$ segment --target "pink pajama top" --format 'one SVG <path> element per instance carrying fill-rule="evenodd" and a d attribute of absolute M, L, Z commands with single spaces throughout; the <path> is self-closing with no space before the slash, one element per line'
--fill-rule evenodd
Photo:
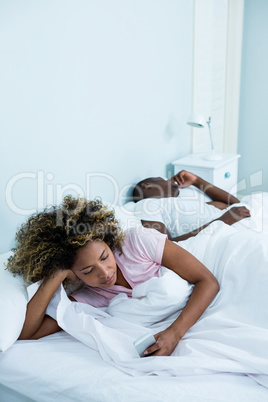
<path fill-rule="evenodd" d="M 167 236 L 153 229 L 148 229 L 140 226 L 129 229 L 125 231 L 125 237 L 122 249 L 124 252 L 120 255 L 118 251 L 114 251 L 114 256 L 117 264 L 126 280 L 131 285 L 132 289 L 121 286 L 115 285 L 105 289 L 101 288 L 95 288 L 85 285 L 79 290 L 71 294 L 77 301 L 89 304 L 95 307 L 107 307 L 111 299 L 120 293 L 126 293 L 130 298 L 132 295 L 132 290 L 135 286 L 153 277 L 158 277 L 159 267 L 160 269 L 165 244 Z"/>

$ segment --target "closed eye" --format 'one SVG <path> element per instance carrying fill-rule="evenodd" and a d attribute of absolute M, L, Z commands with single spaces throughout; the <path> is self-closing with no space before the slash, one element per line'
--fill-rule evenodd
<path fill-rule="evenodd" d="M 91 273 L 93 269 L 93 267 L 90 271 L 86 272 L 84 272 L 84 275 L 87 275 Z"/>
<path fill-rule="evenodd" d="M 109 253 L 106 254 L 108 255 L 103 256 L 101 259 L 101 261 L 105 261 L 109 256 Z M 89 274 L 93 271 L 94 267 L 92 267 L 90 271 L 86 272 L 84 272 L 84 275 L 88 275 Z"/>
<path fill-rule="evenodd" d="M 106 260 L 109 256 L 109 253 L 107 253 L 107 255 L 102 258 L 101 261 L 102 261 Z"/>

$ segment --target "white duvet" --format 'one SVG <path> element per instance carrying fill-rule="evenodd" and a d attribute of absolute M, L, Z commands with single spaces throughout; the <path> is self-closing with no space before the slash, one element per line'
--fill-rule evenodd
<path fill-rule="evenodd" d="M 162 266 L 161 275 L 135 287 L 132 300 L 123 294 L 116 296 L 105 311 L 82 303 L 74 303 L 69 300 L 63 288 L 58 289 L 48 308 L 47 313 L 56 318 L 60 326 L 68 333 L 86 345 L 99 351 L 103 360 L 132 375 L 191 376 L 218 373 L 231 373 L 246 374 L 262 385 L 268 388 L 268 234 L 261 233 L 256 230 L 243 230 L 246 226 L 230 227 L 220 222 L 215 222 L 197 236 L 179 244 L 197 257 L 213 272 L 220 284 L 220 291 L 207 310 L 194 326 L 187 332 L 170 357 L 152 357 L 140 358 L 132 344 L 135 339 L 147 332 L 156 333 L 167 327 L 178 315 L 187 302 L 193 286 Z M 28 288 L 31 296 L 36 290 L 37 283 Z"/>

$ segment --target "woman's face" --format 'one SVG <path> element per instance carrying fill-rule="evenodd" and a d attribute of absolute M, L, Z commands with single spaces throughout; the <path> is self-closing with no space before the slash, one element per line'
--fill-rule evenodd
<path fill-rule="evenodd" d="M 86 245 L 78 250 L 76 259 L 74 264 L 72 270 L 79 279 L 83 281 L 87 285 L 93 287 L 109 288 L 114 285 L 117 279 L 117 267 L 115 259 L 113 254 L 111 250 L 106 243 L 99 241 L 95 241 L 86 244 Z"/>

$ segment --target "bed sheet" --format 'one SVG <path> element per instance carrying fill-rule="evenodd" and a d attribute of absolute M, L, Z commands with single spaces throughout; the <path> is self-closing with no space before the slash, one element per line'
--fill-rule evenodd
<path fill-rule="evenodd" d="M 56 292 L 46 312 L 57 320 L 61 328 L 91 348 L 97 349 L 105 361 L 134 376 L 151 374 L 182 377 L 231 372 L 250 376 L 268 389 L 268 309 L 268 295 L 267 291 L 268 281 L 268 236 L 248 231 L 241 232 L 220 222 L 215 222 L 211 225 L 210 232 L 203 231 L 197 236 L 180 243 L 214 273 L 220 284 L 220 291 L 199 320 L 185 335 L 178 344 L 171 357 L 148 357 L 140 359 L 133 345 L 133 340 L 147 332 L 156 333 L 168 327 L 180 313 L 187 302 L 189 295 L 189 284 L 173 272 L 163 267 L 159 278 L 153 278 L 135 287 L 130 298 L 123 294 L 116 296 L 110 303 L 106 312 L 83 303 L 72 303 L 68 298 L 62 286 Z M 33 284 L 29 289 L 36 291 L 39 284 Z"/>
<path fill-rule="evenodd" d="M 35 402 L 34 400 L 23 395 L 15 391 L 0 384 L 0 395 L 1 401 L 12 402 Z"/>
<path fill-rule="evenodd" d="M 99 351 L 90 348 L 64 331 L 36 341 L 18 341 L 5 352 L 0 354 L 0 401 L 11 402 L 27 402 L 36 401 L 45 402 L 53 400 L 60 401 L 81 401 L 152 402 L 180 401 L 185 402 L 209 402 L 268 401 L 268 389 L 257 382 L 253 378 L 241 373 L 216 372 L 209 374 L 197 370 L 196 375 L 174 376 L 164 372 L 158 375 L 146 371 L 135 375 L 130 375 L 125 372 L 124 367 L 116 367 L 103 360 Z M 247 267 L 251 276 L 255 269 L 257 275 L 254 281 L 257 299 L 259 297 L 258 288 L 262 294 L 265 286 L 260 273 L 268 269 L 267 258 L 267 236 L 262 233 L 267 233 L 268 223 L 267 195 L 265 200 L 255 197 L 244 200 L 255 208 L 254 219 L 248 220 L 246 225 L 236 224 L 233 228 L 238 232 L 242 232 L 242 239 L 247 239 L 243 246 L 239 233 L 235 235 L 238 240 L 237 244 L 229 243 L 229 252 L 232 251 L 234 268 L 237 263 L 242 268 L 241 261 L 248 262 Z M 204 258 L 206 254 L 208 265 L 215 265 L 206 252 L 206 248 L 190 240 L 183 243 L 186 248 L 200 259 Z M 250 310 L 245 310 L 245 318 L 250 319 L 258 314 L 257 304 L 252 300 L 247 300 L 247 293 L 242 301 L 249 304 Z M 222 247 L 219 254 L 214 256 L 218 265 L 232 263 L 232 256 L 228 257 Z M 193 330 L 202 333 L 211 322 L 209 314 L 204 316 L 203 327 L 201 319 Z M 235 284 L 241 284 L 239 291 L 243 293 L 246 277 L 241 282 L 239 277 L 231 275 L 229 279 Z M 229 293 L 231 302 L 229 308 L 235 300 L 235 287 L 230 286 Z M 204 238 L 209 235 L 201 232 L 198 238 Z M 263 346 L 264 356 L 268 349 L 267 344 Z M 193 358 L 200 345 L 196 344 L 197 350 L 192 350 Z M 268 358 L 262 362 L 268 369 Z M 238 346 L 242 345 L 241 339 L 237 338 Z M 245 325 L 242 335 L 248 333 Z M 193 336 L 189 332 L 189 345 Z M 254 356 L 254 352 L 249 354 L 250 359 Z M 262 226 L 258 225 L 261 218 Z M 214 314 L 217 319 L 217 315 L 214 308 Z M 237 324 L 233 322 L 233 329 Z"/>
<path fill-rule="evenodd" d="M 240 402 L 264 401 L 268 400 L 267 390 L 248 377 L 243 375 L 224 374 L 204 375 L 183 378 L 159 376 L 131 376 L 104 362 L 98 352 L 89 348 L 63 331 L 37 341 L 18 341 L 8 350 L 0 356 L 0 383 L 9 389 L 16 391 L 19 399 L 3 399 L 7 392 L 1 394 L 0 387 L 0 400 L 7 402 L 27 401 L 48 402 L 52 400 L 63 402 L 171 402 Z"/>

